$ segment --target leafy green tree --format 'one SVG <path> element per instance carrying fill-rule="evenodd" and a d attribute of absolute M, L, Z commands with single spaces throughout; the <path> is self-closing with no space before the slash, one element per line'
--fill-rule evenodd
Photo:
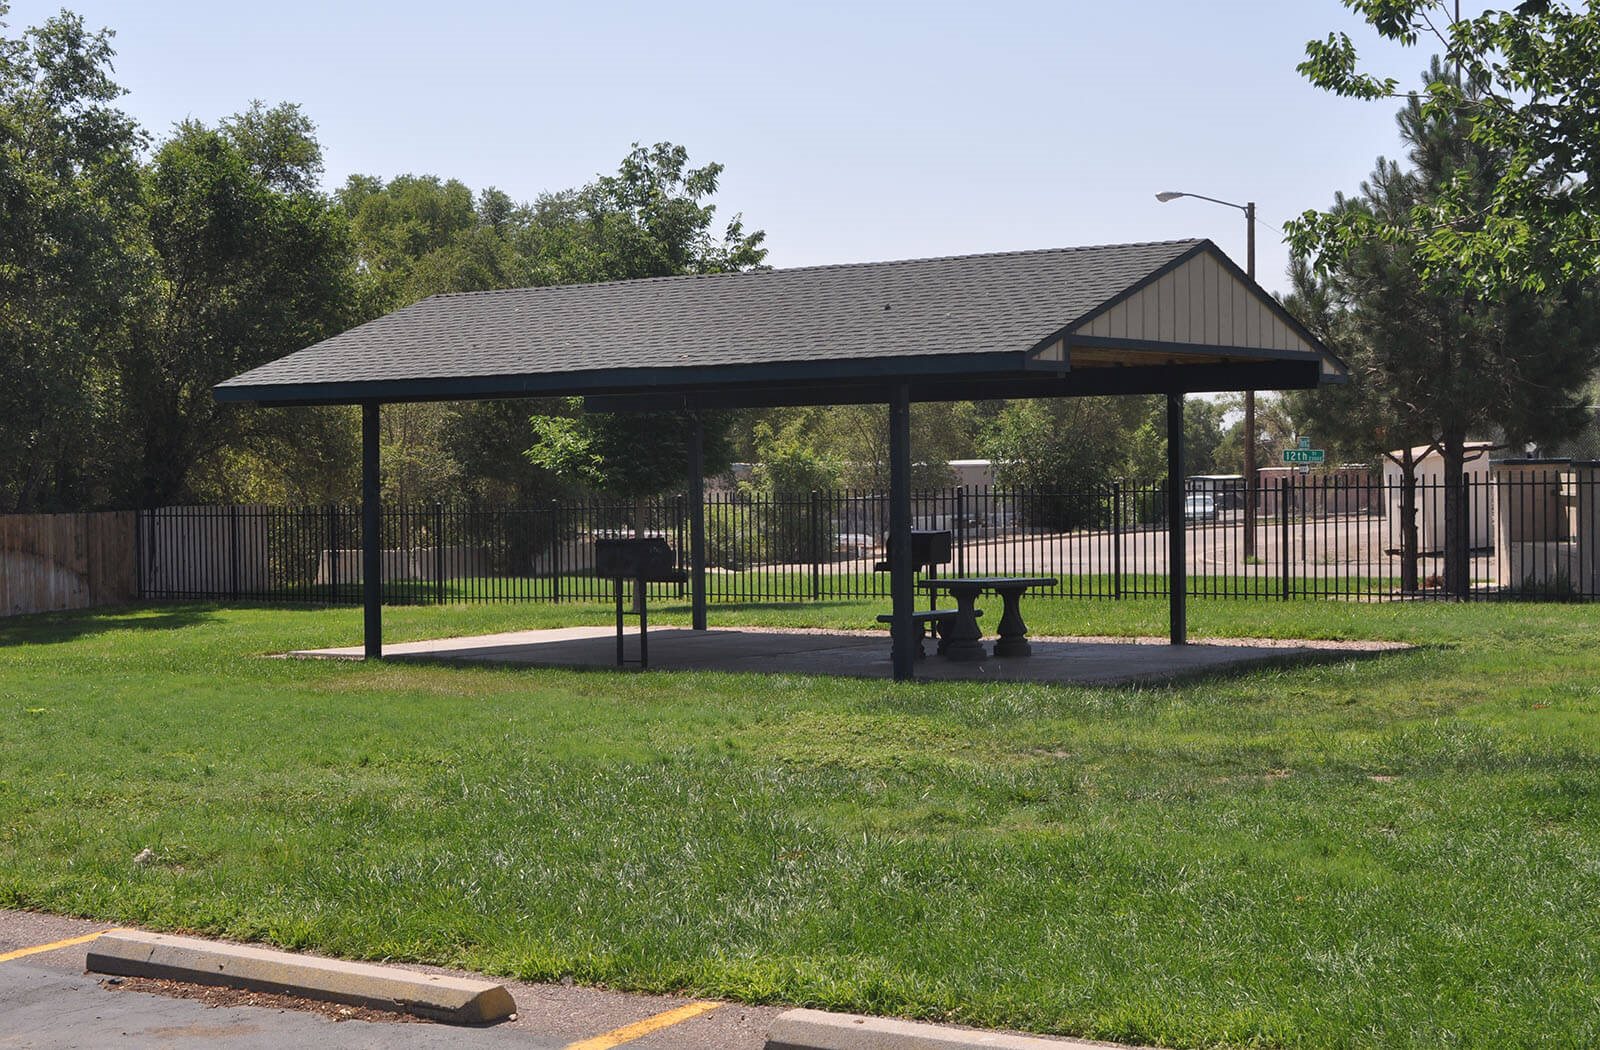
<path fill-rule="evenodd" d="M 557 251 L 544 274 L 589 281 L 727 272 L 757 267 L 765 257 L 764 232 L 746 233 L 738 216 L 714 234 L 715 205 L 708 201 L 717 190 L 721 164 L 690 168 L 685 148 L 664 143 L 650 148 L 635 146 L 617 171 L 574 193 L 570 202 L 547 202 L 542 216 L 563 226 L 559 234 L 541 242 Z M 535 415 L 531 420 L 535 443 L 527 454 L 533 463 L 602 491 L 634 498 L 661 492 L 682 482 L 686 462 L 685 417 L 672 413 L 586 413 L 576 404 L 565 415 Z M 707 462 L 726 461 L 728 415 L 708 414 L 705 420 Z"/>
<path fill-rule="evenodd" d="M 145 139 L 132 121 L 112 104 L 123 93 L 110 77 L 111 34 L 87 32 L 82 19 L 65 12 L 13 38 L 0 21 L 0 507 L 13 511 L 79 508 L 108 501 L 103 473 L 96 468 L 107 394 L 101 348 L 123 324 L 122 307 L 139 283 L 129 219 L 139 199 L 138 155 Z M 0 1 L 1 21 L 9 8 Z"/>
<path fill-rule="evenodd" d="M 362 316 L 376 316 L 433 294 L 746 268 L 762 260 L 761 233 L 746 233 L 737 217 L 717 236 L 713 231 L 718 165 L 690 168 L 684 148 L 664 144 L 630 151 L 617 172 L 580 189 L 542 196 L 534 205 L 519 205 L 493 187 L 476 196 L 460 181 L 409 175 L 389 180 L 354 175 L 337 193 L 351 225 L 357 252 Z M 385 449 L 390 491 L 429 500 L 459 493 L 523 500 L 573 484 L 631 493 L 637 481 L 625 471 L 614 479 L 583 459 L 562 455 L 577 444 L 606 448 L 619 424 L 645 443 L 657 424 L 634 417 L 591 423 L 568 406 L 520 402 L 398 405 L 385 408 L 386 428 L 400 442 Z M 556 444 L 535 456 L 510 457 L 493 452 L 497 442 L 509 440 L 513 449 L 527 447 L 529 414 L 541 415 L 534 434 Z M 681 480 L 681 465 L 653 483 L 667 488 Z M 507 426 L 513 415 L 520 419 L 519 434 Z"/>
<path fill-rule="evenodd" d="M 216 129 L 185 121 L 160 145 L 144 179 L 140 215 L 147 278 L 111 351 L 113 413 L 123 447 L 124 498 L 149 507 L 191 498 L 194 465 L 227 448 L 296 435 L 303 442 L 310 423 L 337 424 L 337 414 L 268 414 L 215 402 L 210 388 L 222 379 L 316 342 L 350 321 L 352 261 L 346 223 L 332 204 L 318 193 L 292 187 L 314 184 L 321 153 L 311 138 L 290 149 L 278 134 L 285 128 L 309 128 L 296 107 L 288 105 L 269 111 L 259 108 Z M 260 128 L 273 129 L 272 141 L 263 144 L 250 137 Z"/>
<path fill-rule="evenodd" d="M 371 176 L 351 176 L 335 196 L 349 219 L 356 252 L 364 316 L 378 316 L 435 294 L 497 289 L 527 284 L 527 268 L 506 237 L 505 227 L 515 210 L 502 192 L 487 189 L 482 198 L 493 214 L 480 212 L 470 189 L 461 182 L 430 176 L 402 175 L 386 182 Z"/>
<path fill-rule="evenodd" d="M 584 413 L 581 398 L 568 399 L 569 415 L 539 415 L 530 418 L 536 440 L 526 454 L 533 463 L 563 477 L 574 479 L 592 489 L 635 502 L 633 529 L 646 528 L 646 499 L 684 483 L 694 417 L 687 413 Z M 726 471 L 730 461 L 726 422 L 710 414 L 704 418 L 704 458 L 708 475 Z"/>
<path fill-rule="evenodd" d="M 745 232 L 742 217 L 736 215 L 717 233 L 716 206 L 710 202 L 716 193 L 724 166 L 714 163 L 691 169 L 686 148 L 669 143 L 659 143 L 648 148 L 635 144 L 615 174 L 603 176 L 573 194 L 577 237 L 560 239 L 567 249 L 565 254 L 550 254 L 557 264 L 568 268 L 567 280 L 611 280 L 732 272 L 760 267 L 766 256 L 764 231 Z"/>
<path fill-rule="evenodd" d="M 888 408 L 884 404 L 823 406 L 812 411 L 809 429 L 816 447 L 823 456 L 839 465 L 840 480 L 847 486 L 886 494 L 890 490 L 889 461 Z M 953 476 L 948 461 L 972 454 L 970 403 L 958 402 L 913 402 L 910 415 L 911 483 L 914 490 L 928 490 L 952 484 Z"/>
<path fill-rule="evenodd" d="M 1109 469 L 1136 483 L 1152 483 L 1165 478 L 1167 472 L 1166 403 L 1163 397 L 1119 398 L 1114 406 L 1119 432 L 1113 439 L 1124 454 L 1114 460 Z M 1223 420 L 1228 403 L 1199 397 L 1187 397 L 1184 412 L 1184 443 L 1185 471 L 1188 475 L 1215 473 L 1219 470 L 1219 457 L 1224 445 Z M 1242 449 L 1237 458 L 1242 461 Z"/>
<path fill-rule="evenodd" d="M 568 415 L 536 415 L 529 418 L 535 441 L 526 454 L 535 465 L 632 503 L 630 526 L 637 537 L 650 527 L 648 499 L 685 480 L 694 420 L 690 413 L 585 413 L 580 398 L 567 399 Z M 705 473 L 719 474 L 729 466 L 728 426 L 725 417 L 706 416 L 702 420 Z M 715 551 L 728 549 L 726 523 L 709 522 Z M 643 608 L 644 592 L 635 589 L 632 606 L 636 612 Z"/>
<path fill-rule="evenodd" d="M 1600 9 L 1550 0 L 1525 0 L 1512 11 L 1490 9 L 1471 19 L 1457 19 L 1447 0 L 1342 0 L 1384 38 L 1410 46 L 1424 40 L 1443 49 L 1443 62 L 1455 75 L 1429 77 L 1420 92 L 1400 94 L 1396 78 L 1363 70 L 1355 45 L 1343 31 L 1309 43 L 1300 71 L 1315 85 L 1345 96 L 1365 99 L 1404 98 L 1428 125 L 1451 129 L 1497 160 L 1491 173 L 1458 166 L 1428 194 L 1400 207 L 1309 212 L 1289 226 L 1290 241 L 1297 254 L 1338 257 L 1373 241 L 1401 245 L 1433 284 L 1504 302 L 1515 291 L 1546 291 L 1560 295 L 1573 280 L 1588 280 L 1600 270 L 1600 79 L 1594 75 L 1600 50 Z"/>
<path fill-rule="evenodd" d="M 760 420 L 751 427 L 758 453 L 750 489 L 774 508 L 774 513 L 763 532 L 763 554 L 768 561 L 794 563 L 808 560 L 834 548 L 834 528 L 829 506 L 813 498 L 813 493 L 830 493 L 839 486 L 839 464 L 826 458 L 804 432 L 803 419 L 791 418 L 789 425 L 774 429 L 771 420 Z"/>
<path fill-rule="evenodd" d="M 466 498 L 506 504 L 529 503 L 539 498 L 548 499 L 570 494 L 577 484 L 535 463 L 524 453 L 529 441 L 529 412 L 552 413 L 560 410 L 561 402 L 509 399 L 462 403 L 450 406 L 452 413 L 438 434 L 445 450 L 460 467 L 460 491 Z"/>
<path fill-rule="evenodd" d="M 1445 587 L 1450 594 L 1465 595 L 1470 585 L 1462 471 L 1469 432 L 1499 429 L 1515 440 L 1551 440 L 1577 432 L 1588 418 L 1583 386 L 1600 362 L 1600 325 L 1592 276 L 1547 284 L 1537 294 L 1520 285 L 1474 279 L 1470 254 L 1451 266 L 1418 235 L 1387 236 L 1436 206 L 1451 208 L 1468 195 L 1488 209 L 1517 153 L 1508 145 L 1484 140 L 1463 109 L 1431 105 L 1414 96 L 1403 105 L 1398 118 L 1408 165 L 1381 159 L 1356 198 L 1338 197 L 1330 214 L 1349 229 L 1367 231 L 1362 238 L 1339 241 L 1319 258 L 1319 275 L 1298 268 L 1292 306 L 1353 365 L 1350 389 L 1337 396 L 1320 418 L 1354 448 L 1404 449 L 1401 468 L 1409 474 L 1412 445 L 1438 447 L 1444 468 Z M 1422 95 L 1489 102 L 1473 88 L 1437 90 L 1431 85 L 1455 80 L 1435 62 Z M 1414 503 L 1405 523 L 1407 564 L 1412 564 Z M 1371 429 L 1365 438 L 1352 432 L 1357 426 Z M 1331 417 L 1346 412 L 1343 425 Z"/>
<path fill-rule="evenodd" d="M 323 169 L 320 145 L 316 139 L 315 125 L 296 104 L 285 104 L 269 107 L 259 99 L 251 102 L 247 110 L 223 121 L 222 128 L 250 168 L 268 186 L 285 194 L 312 195 L 319 191 L 318 181 Z"/>
<path fill-rule="evenodd" d="M 837 487 L 840 480 L 840 464 L 819 451 L 814 436 L 807 432 L 805 417 L 791 416 L 787 421 L 774 425 L 774 418 L 758 420 L 750 428 L 755 446 L 754 487 L 763 493 L 786 498 L 796 498 L 814 491 L 827 491 Z"/>
<path fill-rule="evenodd" d="M 1115 479 L 1122 453 L 1121 440 L 1128 430 L 1114 398 L 1060 398 L 1018 401 L 1007 404 L 995 420 L 984 441 L 984 449 L 994 464 L 995 481 L 1003 487 L 1027 490 L 1033 495 L 1025 501 L 1028 523 L 1036 527 L 1065 530 L 1096 524 L 1106 504 L 1105 488 Z"/>
<path fill-rule="evenodd" d="M 372 176 L 353 175 L 335 195 L 349 220 L 355 247 L 361 318 L 371 318 L 435 294 L 489 290 L 529 284 L 533 269 L 510 239 L 529 212 L 492 187 L 475 197 L 465 184 L 432 176 L 403 175 L 387 181 Z M 518 455 L 526 442 L 526 424 L 532 402 L 516 402 L 517 432 L 509 435 L 503 426 L 506 403 L 399 403 L 385 407 L 383 468 L 386 495 L 391 499 L 442 501 L 465 495 L 486 496 L 512 501 L 532 499 L 544 475 Z M 514 462 L 488 444 L 491 433 L 510 441 Z"/>

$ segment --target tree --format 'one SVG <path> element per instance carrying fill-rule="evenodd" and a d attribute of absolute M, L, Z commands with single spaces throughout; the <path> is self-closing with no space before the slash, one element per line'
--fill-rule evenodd
<path fill-rule="evenodd" d="M 571 477 L 598 491 L 629 499 L 654 496 L 684 481 L 693 417 L 688 413 L 584 413 L 579 397 L 566 400 L 570 415 L 544 415 L 532 417 L 536 443 L 526 453 L 531 461 L 560 475 Z M 729 454 L 720 420 L 707 420 L 705 451 L 707 474 L 719 473 L 728 467 Z M 648 416 L 651 428 L 641 441 L 641 418 Z"/>
<path fill-rule="evenodd" d="M 1115 398 L 1060 398 L 1009 402 L 993 421 L 982 447 L 992 461 L 998 485 L 1032 491 L 1033 497 L 1024 503 L 1029 525 L 1064 530 L 1095 524 L 1105 500 L 1102 490 L 1115 478 L 1124 450 L 1121 439 L 1128 433 L 1128 422 Z"/>
<path fill-rule="evenodd" d="M 500 228 L 477 210 L 471 189 L 459 181 L 404 174 L 386 182 L 373 176 L 352 175 L 335 195 L 350 223 L 360 279 L 362 317 L 375 317 L 435 294 L 487 290 L 526 284 L 526 270 L 504 236 L 504 194 L 486 190 L 484 199 L 494 203 Z"/>
<path fill-rule="evenodd" d="M 355 248 L 360 318 L 372 318 L 436 294 L 490 290 L 530 284 L 534 268 L 513 243 L 513 234 L 528 221 L 529 211 L 492 187 L 475 197 L 465 184 L 431 175 L 402 175 L 387 181 L 373 176 L 352 175 L 335 195 L 350 223 Z M 396 500 L 446 500 L 463 495 L 492 496 L 506 501 L 529 500 L 546 487 L 546 476 L 521 457 L 532 401 L 392 404 L 385 407 L 383 467 L 385 491 Z M 517 419 L 514 433 L 504 425 L 510 415 Z M 509 457 L 495 442 L 506 440 Z"/>
<path fill-rule="evenodd" d="M 553 412 L 561 403 L 509 399 L 462 403 L 450 406 L 451 413 L 439 434 L 445 450 L 460 467 L 460 492 L 468 498 L 509 504 L 530 503 L 536 498 L 552 498 L 575 486 L 534 462 L 525 453 L 529 440 L 530 411 Z"/>
<path fill-rule="evenodd" d="M 1120 421 L 1120 433 L 1115 436 L 1111 470 L 1136 481 L 1150 482 L 1165 478 L 1167 466 L 1165 397 L 1122 398 L 1114 416 Z M 1225 437 L 1221 424 L 1228 409 L 1225 403 L 1200 397 L 1187 397 L 1184 410 L 1184 457 L 1186 474 L 1204 474 L 1216 472 Z"/>
<path fill-rule="evenodd" d="M 293 432 L 303 442 L 309 424 L 336 425 L 339 415 L 261 413 L 215 402 L 211 387 L 232 375 L 314 343 L 348 324 L 352 308 L 350 241 L 343 218 L 321 194 L 294 187 L 311 184 L 320 165 L 320 149 L 309 139 L 291 147 L 280 132 L 309 126 L 291 104 L 270 111 L 259 108 L 213 129 L 192 120 L 181 124 L 159 148 L 146 173 L 139 208 L 146 276 L 122 333 L 111 347 L 114 420 L 122 445 L 123 498 L 145 507 L 175 502 L 192 496 L 191 470 L 222 450 L 261 441 L 274 442 Z M 251 138 L 259 128 L 273 132 L 269 142 Z"/>
<path fill-rule="evenodd" d="M 841 466 L 818 450 L 815 442 L 806 431 L 807 413 L 802 412 L 756 420 L 748 429 L 752 435 L 756 451 L 753 477 L 741 487 L 743 493 L 765 500 L 773 511 L 764 519 L 748 514 L 744 524 L 757 526 L 746 539 L 755 539 L 761 559 L 768 562 L 795 563 L 811 560 L 834 547 L 834 517 L 832 505 L 813 498 L 813 493 L 830 493 L 838 487 Z"/>
<path fill-rule="evenodd" d="M 1420 93 L 1399 94 L 1396 78 L 1363 71 L 1352 40 L 1342 31 L 1309 43 L 1300 71 L 1314 84 L 1345 96 L 1368 99 L 1404 97 L 1430 125 L 1453 128 L 1477 149 L 1497 157 L 1496 169 L 1485 179 L 1463 167 L 1425 196 L 1404 209 L 1310 211 L 1287 228 L 1296 254 L 1335 257 L 1371 241 L 1403 245 L 1431 281 L 1498 301 L 1515 291 L 1556 291 L 1600 272 L 1600 100 L 1600 79 L 1594 75 L 1600 48 L 1600 10 L 1549 0 L 1526 0 L 1511 11 L 1489 10 L 1472 19 L 1456 19 L 1444 0 L 1342 0 L 1384 38 L 1411 46 L 1425 38 L 1442 47 L 1452 77 L 1429 77 Z"/>
<path fill-rule="evenodd" d="M 746 233 L 737 217 L 718 236 L 713 233 L 718 164 L 691 169 L 685 149 L 665 143 L 648 149 L 635 146 L 614 174 L 575 190 L 546 195 L 524 206 L 492 187 L 475 196 L 463 182 L 410 174 L 387 181 L 369 176 L 352 176 L 336 194 L 355 239 L 361 317 L 373 317 L 434 294 L 747 268 L 760 263 L 762 233 Z M 637 479 L 620 475 L 613 480 L 583 458 L 563 455 L 575 446 L 610 447 L 618 424 L 647 443 L 656 423 L 636 416 L 593 424 L 563 402 L 522 402 L 394 405 L 386 408 L 386 490 L 412 498 L 441 498 L 460 493 L 524 501 L 566 483 L 631 493 Z M 525 456 L 530 414 L 539 414 L 535 435 L 549 437 L 555 446 L 534 457 Z M 657 489 L 678 482 L 682 466 L 654 479 Z M 518 455 L 510 457 L 495 452 L 502 441 Z"/>
<path fill-rule="evenodd" d="M 614 175 L 603 176 L 575 193 L 582 237 L 570 242 L 570 254 L 557 260 L 575 268 L 573 278 L 606 280 L 733 272 L 758 267 L 765 259 L 764 231 L 746 232 L 738 214 L 717 235 L 713 231 L 716 207 L 708 201 L 716 194 L 724 166 L 716 163 L 690 169 L 686 148 L 663 142 L 648 148 L 635 144 Z"/>
<path fill-rule="evenodd" d="M 1412 445 L 1437 446 L 1444 467 L 1445 589 L 1464 596 L 1470 586 L 1462 472 L 1468 433 L 1495 427 L 1517 440 L 1551 440 L 1577 431 L 1588 416 L 1582 388 L 1600 360 L 1600 331 L 1593 278 L 1567 279 L 1533 294 L 1521 285 L 1474 280 L 1465 267 L 1446 265 L 1419 235 L 1387 236 L 1441 200 L 1475 200 L 1489 208 L 1507 166 L 1517 162 L 1512 149 L 1481 140 L 1463 110 L 1430 105 L 1421 98 L 1440 95 L 1431 86 L 1402 106 L 1398 119 L 1409 165 L 1381 159 L 1356 198 L 1337 197 L 1330 215 L 1345 228 L 1368 231 L 1368 237 L 1338 241 L 1318 258 L 1318 273 L 1301 266 L 1292 271 L 1297 290 L 1288 305 L 1352 364 L 1351 386 L 1321 411 L 1323 423 L 1354 447 L 1383 452 L 1400 446 L 1402 468 L 1409 476 Z M 1413 585 L 1415 548 L 1410 519 L 1406 519 L 1406 585 Z M 1454 81 L 1436 61 L 1425 82 Z M 1469 86 L 1460 97 L 1474 103 L 1478 94 Z"/>
<path fill-rule="evenodd" d="M 718 236 L 712 233 L 716 207 L 707 200 L 715 194 L 722 165 L 689 168 L 686 149 L 663 142 L 649 149 L 635 145 L 615 175 L 602 177 L 564 202 L 546 201 L 541 215 L 557 229 L 533 237 L 556 253 L 547 258 L 545 274 L 590 281 L 729 272 L 757 267 L 765 257 L 762 231 L 746 233 L 737 215 Z M 564 415 L 535 415 L 531 420 L 535 443 L 527 454 L 532 462 L 603 491 L 636 499 L 673 487 L 683 478 L 687 453 L 685 416 L 675 413 L 585 413 L 578 403 Z M 704 417 L 708 464 L 726 456 L 728 415 L 715 412 Z"/>
<path fill-rule="evenodd" d="M 765 494 L 782 499 L 796 499 L 808 496 L 813 491 L 831 490 L 839 486 L 841 465 L 818 449 L 814 436 L 808 432 L 806 414 L 795 413 L 785 417 L 776 415 L 756 421 L 749 429 L 754 443 L 755 459 L 753 487 Z"/>
<path fill-rule="evenodd" d="M 1292 414 L 1292 407 L 1282 395 L 1258 392 L 1255 411 L 1256 431 L 1255 439 L 1257 450 L 1289 447 L 1299 433 L 1316 433 L 1320 442 L 1323 431 L 1302 421 L 1298 416 Z M 1219 413 L 1214 422 L 1218 429 L 1212 461 L 1212 471 L 1223 474 L 1242 474 L 1245 435 L 1242 395 L 1227 395 L 1213 402 Z M 1223 426 L 1223 417 L 1240 412 L 1239 418 L 1231 425 Z M 1340 458 L 1338 452 L 1330 452 L 1330 458 L 1337 462 Z M 1194 427 L 1194 423 L 1186 423 L 1186 429 Z M 1195 472 L 1207 472 L 1196 467 Z"/>
<path fill-rule="evenodd" d="M 101 348 L 122 325 L 122 309 L 139 276 L 128 243 L 139 191 L 138 154 L 145 140 L 133 122 L 112 104 L 123 92 L 110 78 L 111 33 L 88 33 L 81 18 L 64 13 L 16 38 L 0 35 L 0 506 L 11 511 L 78 508 L 107 501 L 103 473 L 95 469 L 106 393 Z M 0 1 L 0 20 L 9 7 Z"/>

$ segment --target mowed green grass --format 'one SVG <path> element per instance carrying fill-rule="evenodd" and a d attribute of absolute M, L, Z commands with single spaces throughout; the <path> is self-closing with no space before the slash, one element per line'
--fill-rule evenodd
<path fill-rule="evenodd" d="M 1573 605 L 1458 605 L 1192 601 L 1194 634 L 1398 638 L 1426 646 L 1404 654 L 1147 689 L 1068 689 L 1026 685 L 910 684 L 784 676 L 551 671 L 269 660 L 262 653 L 358 641 L 360 612 L 179 605 L 0 621 L 0 904 L 256 940 L 352 956 L 428 961 L 517 976 L 925 1017 L 1174 1046 L 1592 1046 L 1600 1033 L 1600 609 Z M 605 607 L 421 606 L 386 611 L 391 640 L 608 620 Z M 1161 633 L 1161 601 L 1039 601 L 1028 608 L 1036 633 Z M 713 609 L 713 622 L 869 626 L 881 602 Z"/>

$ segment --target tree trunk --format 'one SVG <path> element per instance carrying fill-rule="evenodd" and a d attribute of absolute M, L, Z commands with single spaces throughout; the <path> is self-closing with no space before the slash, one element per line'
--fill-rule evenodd
<path fill-rule="evenodd" d="M 1404 594 L 1415 594 L 1419 589 L 1419 546 L 1416 463 L 1410 445 L 1403 450 L 1401 461 L 1401 495 L 1400 512 L 1401 534 L 1401 589 Z"/>
<path fill-rule="evenodd" d="M 144 443 L 138 499 L 141 507 L 150 508 L 175 505 L 184 501 L 189 458 L 177 436 L 147 435 Z"/>
<path fill-rule="evenodd" d="M 1468 506 L 1464 475 L 1465 451 L 1465 433 L 1455 432 L 1444 436 L 1442 443 L 1444 495 L 1444 588 L 1446 594 L 1459 599 L 1468 598 L 1470 591 L 1470 534 L 1468 524 Z"/>

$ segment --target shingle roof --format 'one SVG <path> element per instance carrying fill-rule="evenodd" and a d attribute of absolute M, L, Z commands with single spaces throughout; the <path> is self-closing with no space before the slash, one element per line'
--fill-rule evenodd
<path fill-rule="evenodd" d="M 627 376 L 670 383 L 676 369 L 702 370 L 806 362 L 881 362 L 946 355 L 1022 354 L 1208 242 L 1182 240 L 546 287 L 434 296 L 231 379 L 216 388 L 228 400 L 293 400 L 314 388 L 324 399 L 336 390 L 356 400 L 363 389 L 449 380 L 461 391 L 461 381 L 523 376 L 526 392 L 578 388 L 578 376 Z"/>

